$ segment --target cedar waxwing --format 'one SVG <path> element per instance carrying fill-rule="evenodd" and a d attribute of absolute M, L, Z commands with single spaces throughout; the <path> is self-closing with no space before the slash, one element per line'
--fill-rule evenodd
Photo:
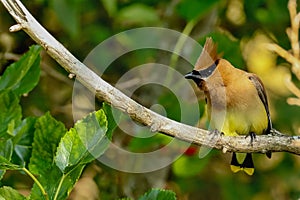
<path fill-rule="evenodd" d="M 205 43 L 204 48 L 197 61 L 194 70 L 186 75 L 185 78 L 192 79 L 205 94 L 207 105 L 207 111 L 210 122 L 210 130 L 217 130 L 228 136 L 246 135 L 251 137 L 251 144 L 256 134 L 269 134 L 272 127 L 269 111 L 266 93 L 262 81 L 254 74 L 245 72 L 232 66 L 231 63 L 224 59 L 220 58 L 217 53 L 217 46 L 213 42 L 211 38 L 207 38 Z M 251 154 L 249 153 L 232 153 L 231 169 L 234 173 L 242 170 L 249 175 L 254 174 L 254 166 Z M 267 157 L 271 157 L 271 153 L 267 153 Z"/>

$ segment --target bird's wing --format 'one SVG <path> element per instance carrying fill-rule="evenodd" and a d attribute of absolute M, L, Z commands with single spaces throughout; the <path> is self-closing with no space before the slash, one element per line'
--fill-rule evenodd
<path fill-rule="evenodd" d="M 272 130 L 272 124 L 269 109 L 267 97 L 265 90 L 265 89 L 262 82 L 258 76 L 254 74 L 250 74 L 250 76 L 248 77 L 254 85 L 263 104 L 265 108 L 267 114 L 268 120 L 268 127 L 266 131 L 266 133 L 270 133 L 271 128 Z"/>

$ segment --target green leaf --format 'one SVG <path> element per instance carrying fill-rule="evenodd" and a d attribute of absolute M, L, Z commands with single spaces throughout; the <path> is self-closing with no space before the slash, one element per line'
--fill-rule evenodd
<path fill-rule="evenodd" d="M 46 164 L 43 164 L 47 170 L 39 171 L 40 175 L 39 179 L 45 190 L 49 196 L 49 199 L 66 199 L 69 193 L 80 176 L 86 163 L 91 161 L 95 158 L 89 153 L 98 150 L 94 153 L 100 153 L 104 152 L 103 141 L 110 141 L 107 139 L 103 139 L 107 130 L 107 123 L 104 111 L 100 110 L 95 113 L 92 113 L 83 119 L 78 121 L 73 128 L 70 129 L 61 139 L 58 147 L 57 148 L 56 157 L 45 155 L 44 158 L 49 158 Z M 31 199 L 38 199 L 42 195 L 39 189 L 35 183 L 31 195 Z M 42 125 L 46 122 L 50 126 L 52 120 L 43 120 Z M 53 153 L 56 151 L 51 148 L 45 148 L 49 151 Z M 30 163 L 31 168 L 34 171 L 39 172 L 32 167 L 32 163 Z M 36 134 L 35 132 L 34 143 L 36 142 Z M 32 154 L 33 157 L 34 155 L 35 144 Z M 36 126 L 36 132 L 37 132 L 39 126 Z M 100 146 L 102 151 L 99 151 L 100 148 L 96 145 Z M 39 124 L 40 119 L 36 122 Z M 42 126 L 42 130 L 46 129 Z M 51 164 L 48 162 L 53 161 Z M 42 165 L 38 166 L 42 168 Z"/>
<path fill-rule="evenodd" d="M 38 119 L 35 125 L 35 129 L 33 142 L 32 149 L 32 155 L 30 159 L 29 167 L 30 171 L 34 174 L 45 175 L 45 179 L 48 175 L 47 174 L 54 164 L 54 156 L 56 152 L 57 147 L 62 136 L 65 134 L 66 130 L 63 123 L 57 121 L 48 113 Z"/>
<path fill-rule="evenodd" d="M 196 0 L 181 0 L 177 7 L 177 11 L 179 15 L 188 21 L 202 17 L 212 10 L 213 7 L 221 0 L 200 0 L 202 1 Z"/>
<path fill-rule="evenodd" d="M 176 200 L 176 195 L 173 191 L 160 189 L 152 189 L 141 197 L 140 196 L 139 200 Z"/>
<path fill-rule="evenodd" d="M 63 174 L 57 166 L 53 166 L 53 168 L 48 172 L 48 176 L 40 181 L 48 195 L 49 199 L 54 199 L 56 196 L 56 199 L 67 199 L 68 196 L 70 192 L 81 175 L 85 165 L 79 165 L 71 169 L 67 174 Z M 30 199 L 34 200 L 38 200 L 45 199 L 36 183 L 34 185 L 31 192 Z"/>
<path fill-rule="evenodd" d="M 118 125 L 119 119 L 120 121 L 121 111 L 112 107 L 106 103 L 103 103 L 103 108 L 102 108 L 105 113 L 107 120 L 108 124 L 107 127 L 107 131 L 106 135 L 111 141 L 113 133 L 113 132 Z"/>
<path fill-rule="evenodd" d="M 74 186 L 76 182 L 77 182 L 80 177 L 85 166 L 86 165 L 77 165 L 76 167 L 72 168 L 73 169 L 66 174 L 61 177 L 61 180 L 62 182 L 58 192 L 57 199 L 66 199 L 69 195 L 69 194 Z"/>
<path fill-rule="evenodd" d="M 168 91 L 159 96 L 158 103 L 159 103 L 163 106 L 166 111 L 167 115 L 167 117 L 174 120 L 179 121 L 181 120 L 181 113 L 180 108 L 181 110 L 181 106 L 179 103 L 178 99 L 174 93 Z"/>
<path fill-rule="evenodd" d="M 66 168 L 77 164 L 82 158 L 84 154 L 85 152 L 86 154 L 86 149 L 83 144 L 78 135 L 76 129 L 72 128 L 65 134 L 58 146 L 55 158 L 55 162 L 56 164 L 62 172 L 66 172 L 65 171 Z"/>
<path fill-rule="evenodd" d="M 20 123 L 21 121 L 22 114 L 21 110 L 21 106 L 19 104 L 19 98 L 14 94 L 10 92 L 2 91 L 0 91 L 0 103 L 1 107 L 0 118 L 0 138 L 8 135 L 8 130 L 9 126 L 11 130 L 15 128 L 11 126 L 14 126 Z"/>
<path fill-rule="evenodd" d="M 191 177 L 196 175 L 200 173 L 204 168 L 207 164 L 209 160 L 210 156 L 200 159 L 198 156 L 191 156 L 193 157 L 187 156 L 182 156 L 174 162 L 172 166 L 172 169 L 175 175 L 181 177 Z"/>
<path fill-rule="evenodd" d="M 105 114 L 103 110 L 98 111 L 90 114 L 83 119 L 78 121 L 73 128 L 70 129 L 62 139 L 59 145 L 55 159 L 56 164 L 62 172 L 66 173 L 73 166 L 80 164 L 85 164 L 93 160 L 102 154 L 103 154 L 107 147 L 109 140 L 105 134 L 107 130 L 107 120 Z"/>
<path fill-rule="evenodd" d="M 119 24 L 140 25 L 150 25 L 159 22 L 159 18 L 158 15 L 155 10 L 151 7 L 147 6 L 143 4 L 136 3 L 123 8 L 120 10 L 119 11 L 117 17 L 116 15 L 116 20 Z"/>
<path fill-rule="evenodd" d="M 59 181 L 63 175 L 59 169 L 54 162 L 54 158 L 59 142 L 66 131 L 65 127 L 62 123 L 55 120 L 48 111 L 48 113 L 36 120 L 33 141 L 31 158 L 30 159 L 29 168 L 31 173 L 38 175 L 38 179 L 44 188 L 48 195 L 50 200 L 52 196 L 53 197 L 56 191 Z M 30 199 L 44 199 L 39 187 L 35 183 L 31 192 Z"/>
<path fill-rule="evenodd" d="M 41 46 L 35 45 L 30 47 L 29 51 L 20 58 L 20 60 L 12 64 L 6 69 L 4 73 L 0 78 L 0 91 L 3 90 L 10 90 L 14 92 L 15 94 L 20 95 L 27 93 L 33 89 L 37 84 L 39 80 L 40 74 L 40 67 L 39 69 L 40 58 L 39 54 L 41 50 Z"/>
<path fill-rule="evenodd" d="M 7 139 L 9 140 L 0 140 L 0 156 L 2 156 L 7 159 L 10 160 L 11 156 L 12 156 L 13 148 L 13 144 L 11 139 Z"/>
<path fill-rule="evenodd" d="M 38 178 L 38 179 L 41 184 L 46 192 L 47 192 L 48 198 L 49 199 L 53 199 L 54 196 L 59 183 L 59 181 L 63 175 L 60 171 L 56 166 L 51 167 L 53 168 L 47 170 L 47 176 L 46 174 L 40 175 L 39 173 Z M 31 191 L 30 198 L 28 199 L 35 200 L 46 200 L 45 196 L 42 193 L 40 189 L 36 183 L 35 182 Z"/>
<path fill-rule="evenodd" d="M 0 199 L 3 200 L 25 200 L 26 198 L 17 191 L 10 187 L 5 186 L 1 188 L 0 189 Z"/>
<path fill-rule="evenodd" d="M 61 24 L 72 37 L 76 37 L 79 33 L 80 29 L 79 30 L 80 25 L 79 12 L 80 4 L 73 0 L 72 1 L 68 0 L 53 0 L 53 9 L 55 12 Z"/>
<path fill-rule="evenodd" d="M 101 0 L 102 3 L 107 12 L 110 17 L 114 16 L 117 11 L 117 0 Z"/>
<path fill-rule="evenodd" d="M 12 139 L 7 139 L 9 140 L 0 140 L 0 158 L 3 158 L 0 161 L 0 181 L 3 177 L 3 176 L 8 168 L 11 163 L 10 164 L 11 155 L 12 157 L 13 148 L 13 144 L 11 140 Z"/>
<path fill-rule="evenodd" d="M 103 146 L 103 141 L 110 141 L 107 139 L 103 139 L 107 130 L 107 123 L 104 111 L 100 110 L 95 113 L 92 113 L 83 119 L 78 121 L 73 128 L 72 128 L 62 137 L 65 129 L 61 123 L 57 122 L 48 114 L 38 119 L 36 123 L 33 148 L 29 166 L 32 172 L 39 175 L 38 179 L 43 186 L 49 197 L 49 199 L 66 199 L 69 193 L 80 176 L 86 163 L 91 161 L 95 158 L 89 153 L 97 150 L 95 153 L 103 152 L 105 148 Z M 36 183 L 34 184 L 30 198 L 33 199 L 41 199 L 42 194 Z M 54 158 L 55 153 L 56 153 L 56 157 Z M 45 144 L 46 141 L 49 144 Z"/>
<path fill-rule="evenodd" d="M 16 165 L 10 162 L 9 160 L 2 156 L 0 156 L 0 169 L 3 170 L 18 170 L 22 169 L 22 167 L 18 165 Z"/>
<path fill-rule="evenodd" d="M 162 134 L 156 134 L 151 137 L 133 137 L 130 141 L 128 145 L 129 150 L 133 152 L 141 153 L 145 152 L 154 151 L 152 150 L 168 144 L 174 139 L 170 137 Z M 142 130 L 142 131 L 137 133 L 138 136 L 139 134 L 144 135 L 149 134 L 149 131 Z"/>
<path fill-rule="evenodd" d="M 11 139 L 7 139 L 9 140 L 0 140 L 0 156 L 5 159 L 3 164 L 4 165 L 6 161 L 9 162 L 10 162 L 11 157 L 12 155 L 13 149 L 13 145 Z M 4 170 L 8 169 L 4 167 L 0 167 L 0 180 L 2 179 L 4 174 L 5 174 L 6 171 Z"/>
<path fill-rule="evenodd" d="M 20 165 L 24 165 L 29 162 L 29 160 L 31 156 L 32 147 L 34 132 L 35 128 L 34 128 L 36 120 L 37 119 L 33 117 L 29 117 L 25 119 L 24 119 L 20 125 L 14 130 L 14 136 L 12 139 L 14 146 L 14 150 L 12 158 L 14 164 L 15 163 L 16 163 Z"/>

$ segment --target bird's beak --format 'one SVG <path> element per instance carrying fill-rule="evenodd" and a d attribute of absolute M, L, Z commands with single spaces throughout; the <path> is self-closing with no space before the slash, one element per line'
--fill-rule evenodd
<path fill-rule="evenodd" d="M 202 79 L 202 77 L 200 73 L 198 72 L 200 71 L 193 70 L 193 71 L 186 74 L 185 77 L 187 79 L 191 79 L 195 81 L 198 81 Z"/>

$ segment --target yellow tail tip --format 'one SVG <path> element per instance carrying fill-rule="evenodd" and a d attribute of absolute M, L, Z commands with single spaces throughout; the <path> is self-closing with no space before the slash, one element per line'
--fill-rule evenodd
<path fill-rule="evenodd" d="M 243 169 L 239 166 L 230 165 L 231 171 L 235 173 L 236 173 L 242 170 Z"/>
<path fill-rule="evenodd" d="M 251 176 L 251 174 L 252 176 L 254 172 L 254 168 L 243 168 L 243 171 L 247 174 Z"/>
<path fill-rule="evenodd" d="M 231 165 L 230 164 L 231 171 L 235 173 L 240 172 L 238 171 L 243 171 L 247 174 L 251 176 L 251 174 L 252 176 L 254 172 L 254 168 L 243 168 L 239 166 Z"/>

